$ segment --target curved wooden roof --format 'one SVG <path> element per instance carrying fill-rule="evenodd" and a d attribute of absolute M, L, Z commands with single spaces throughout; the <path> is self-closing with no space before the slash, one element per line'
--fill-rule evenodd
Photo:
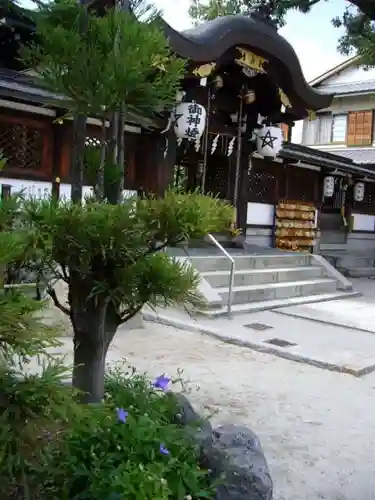
<path fill-rule="evenodd" d="M 259 55 L 266 58 L 269 62 L 269 69 L 278 73 L 283 85 L 283 89 L 290 99 L 306 109 L 316 110 L 328 107 L 333 99 L 333 95 L 322 94 L 310 86 L 304 78 L 299 60 L 293 48 L 287 40 L 281 36 L 273 26 L 265 20 L 260 19 L 257 15 L 244 15 L 240 14 L 220 17 L 202 24 L 192 29 L 181 32 L 175 30 L 160 17 L 159 21 L 172 49 L 177 55 L 195 62 L 204 63 L 216 61 L 229 50 L 236 47 L 246 48 Z"/>

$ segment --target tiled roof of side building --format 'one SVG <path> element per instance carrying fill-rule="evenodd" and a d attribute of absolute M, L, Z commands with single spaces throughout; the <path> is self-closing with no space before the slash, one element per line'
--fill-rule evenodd
<path fill-rule="evenodd" d="M 326 94 L 333 94 L 337 95 L 368 92 L 375 92 L 375 80 L 369 80 L 367 81 L 357 82 L 327 85 L 323 85 L 319 87 L 319 91 Z"/>
<path fill-rule="evenodd" d="M 343 157 L 349 159 L 358 164 L 374 165 L 375 168 L 375 148 L 361 149 L 363 148 L 346 148 L 348 149 L 329 150 L 329 152 Z"/>
<path fill-rule="evenodd" d="M 36 78 L 29 74 L 3 68 L 0 68 L 0 98 L 21 100 L 28 103 L 46 105 L 59 108 L 65 108 L 67 104 L 67 98 L 51 91 L 45 88 L 38 82 Z M 143 115 L 138 111 L 134 109 L 128 109 L 127 114 L 127 123 L 137 125 L 147 129 L 160 128 L 164 126 L 164 122 L 161 117 L 156 114 Z"/>

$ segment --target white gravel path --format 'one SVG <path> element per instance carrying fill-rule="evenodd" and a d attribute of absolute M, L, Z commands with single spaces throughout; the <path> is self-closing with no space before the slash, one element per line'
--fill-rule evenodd
<path fill-rule="evenodd" d="M 134 330 L 118 336 L 115 340 L 116 349 L 112 351 L 111 356 L 126 355 L 128 361 L 140 370 L 147 370 L 152 375 L 167 371 L 171 376 L 179 368 L 184 369 L 184 376 L 191 381 L 192 398 L 196 405 L 207 412 L 216 411 L 214 422 L 231 421 L 248 425 L 259 435 L 275 482 L 275 500 L 375 500 L 375 375 L 370 375 L 362 379 L 323 370 L 234 346 L 227 345 L 210 338 L 164 326 L 148 323 L 146 330 Z"/>
<path fill-rule="evenodd" d="M 375 373 L 360 379 L 347 375 L 331 372 L 223 343 L 208 337 L 152 323 L 146 323 L 146 329 L 119 332 L 108 355 L 109 362 L 126 357 L 129 364 L 133 365 L 140 371 L 147 371 L 152 377 L 165 372 L 173 376 L 179 368 L 184 370 L 184 379 L 190 381 L 191 398 L 196 407 L 206 413 L 216 412 L 213 418 L 214 423 L 225 422 L 243 423 L 252 428 L 260 437 L 275 484 L 274 500 L 375 500 Z M 64 338 L 65 352 L 69 353 L 67 359 L 71 358 L 71 339 Z"/>

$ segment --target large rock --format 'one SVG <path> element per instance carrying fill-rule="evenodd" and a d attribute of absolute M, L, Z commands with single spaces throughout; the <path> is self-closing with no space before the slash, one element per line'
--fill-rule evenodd
<path fill-rule="evenodd" d="M 267 463 L 258 437 L 249 429 L 243 426 L 229 424 L 221 426 L 214 430 L 212 444 L 204 449 L 204 466 L 212 471 L 213 478 L 223 478 L 222 483 L 217 487 L 215 500 L 271 500 L 273 493 L 273 484 Z"/>
<path fill-rule="evenodd" d="M 196 411 L 187 397 L 182 394 L 173 394 L 177 401 L 178 409 L 175 419 L 177 424 L 185 426 L 190 437 L 199 445 L 201 452 L 201 466 L 211 471 L 211 477 L 214 482 L 220 481 L 216 489 L 215 500 L 271 500 L 273 493 L 273 484 L 268 465 L 258 438 L 255 433 L 246 427 L 232 424 L 223 425 L 213 430 L 209 421 L 201 417 Z"/>

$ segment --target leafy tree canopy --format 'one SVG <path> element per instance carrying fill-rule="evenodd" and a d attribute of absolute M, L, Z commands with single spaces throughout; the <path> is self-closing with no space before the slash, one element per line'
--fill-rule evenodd
<path fill-rule="evenodd" d="M 118 109 L 121 103 L 125 103 L 128 108 L 134 108 L 143 113 L 150 113 L 170 107 L 174 103 L 176 91 L 184 72 L 184 62 L 172 54 L 163 33 L 159 30 L 155 19 L 156 11 L 151 8 L 143 7 L 141 0 L 133 1 L 136 15 L 147 22 L 137 22 L 133 14 L 113 9 L 107 11 L 105 16 L 98 17 L 73 0 L 57 0 L 49 3 L 40 3 L 33 15 L 36 25 L 37 41 L 22 49 L 22 57 L 26 66 L 35 70 L 44 84 L 54 92 L 61 94 L 67 98 L 66 107 L 75 111 L 100 114 L 112 112 Z"/>
<path fill-rule="evenodd" d="M 375 66 L 375 32 L 374 28 L 375 14 L 375 2 L 370 0 L 349 0 L 348 5 L 343 13 L 339 12 L 332 22 L 335 27 L 345 27 L 345 33 L 339 40 L 338 50 L 345 55 L 357 55 L 361 57 L 363 64 L 370 66 Z M 196 22 L 214 19 L 219 16 L 249 12 L 253 10 L 263 10 L 278 27 L 282 27 L 285 23 L 285 15 L 290 10 L 297 10 L 304 13 L 308 13 L 312 7 L 323 0 L 207 0 L 193 0 L 188 13 Z"/>

